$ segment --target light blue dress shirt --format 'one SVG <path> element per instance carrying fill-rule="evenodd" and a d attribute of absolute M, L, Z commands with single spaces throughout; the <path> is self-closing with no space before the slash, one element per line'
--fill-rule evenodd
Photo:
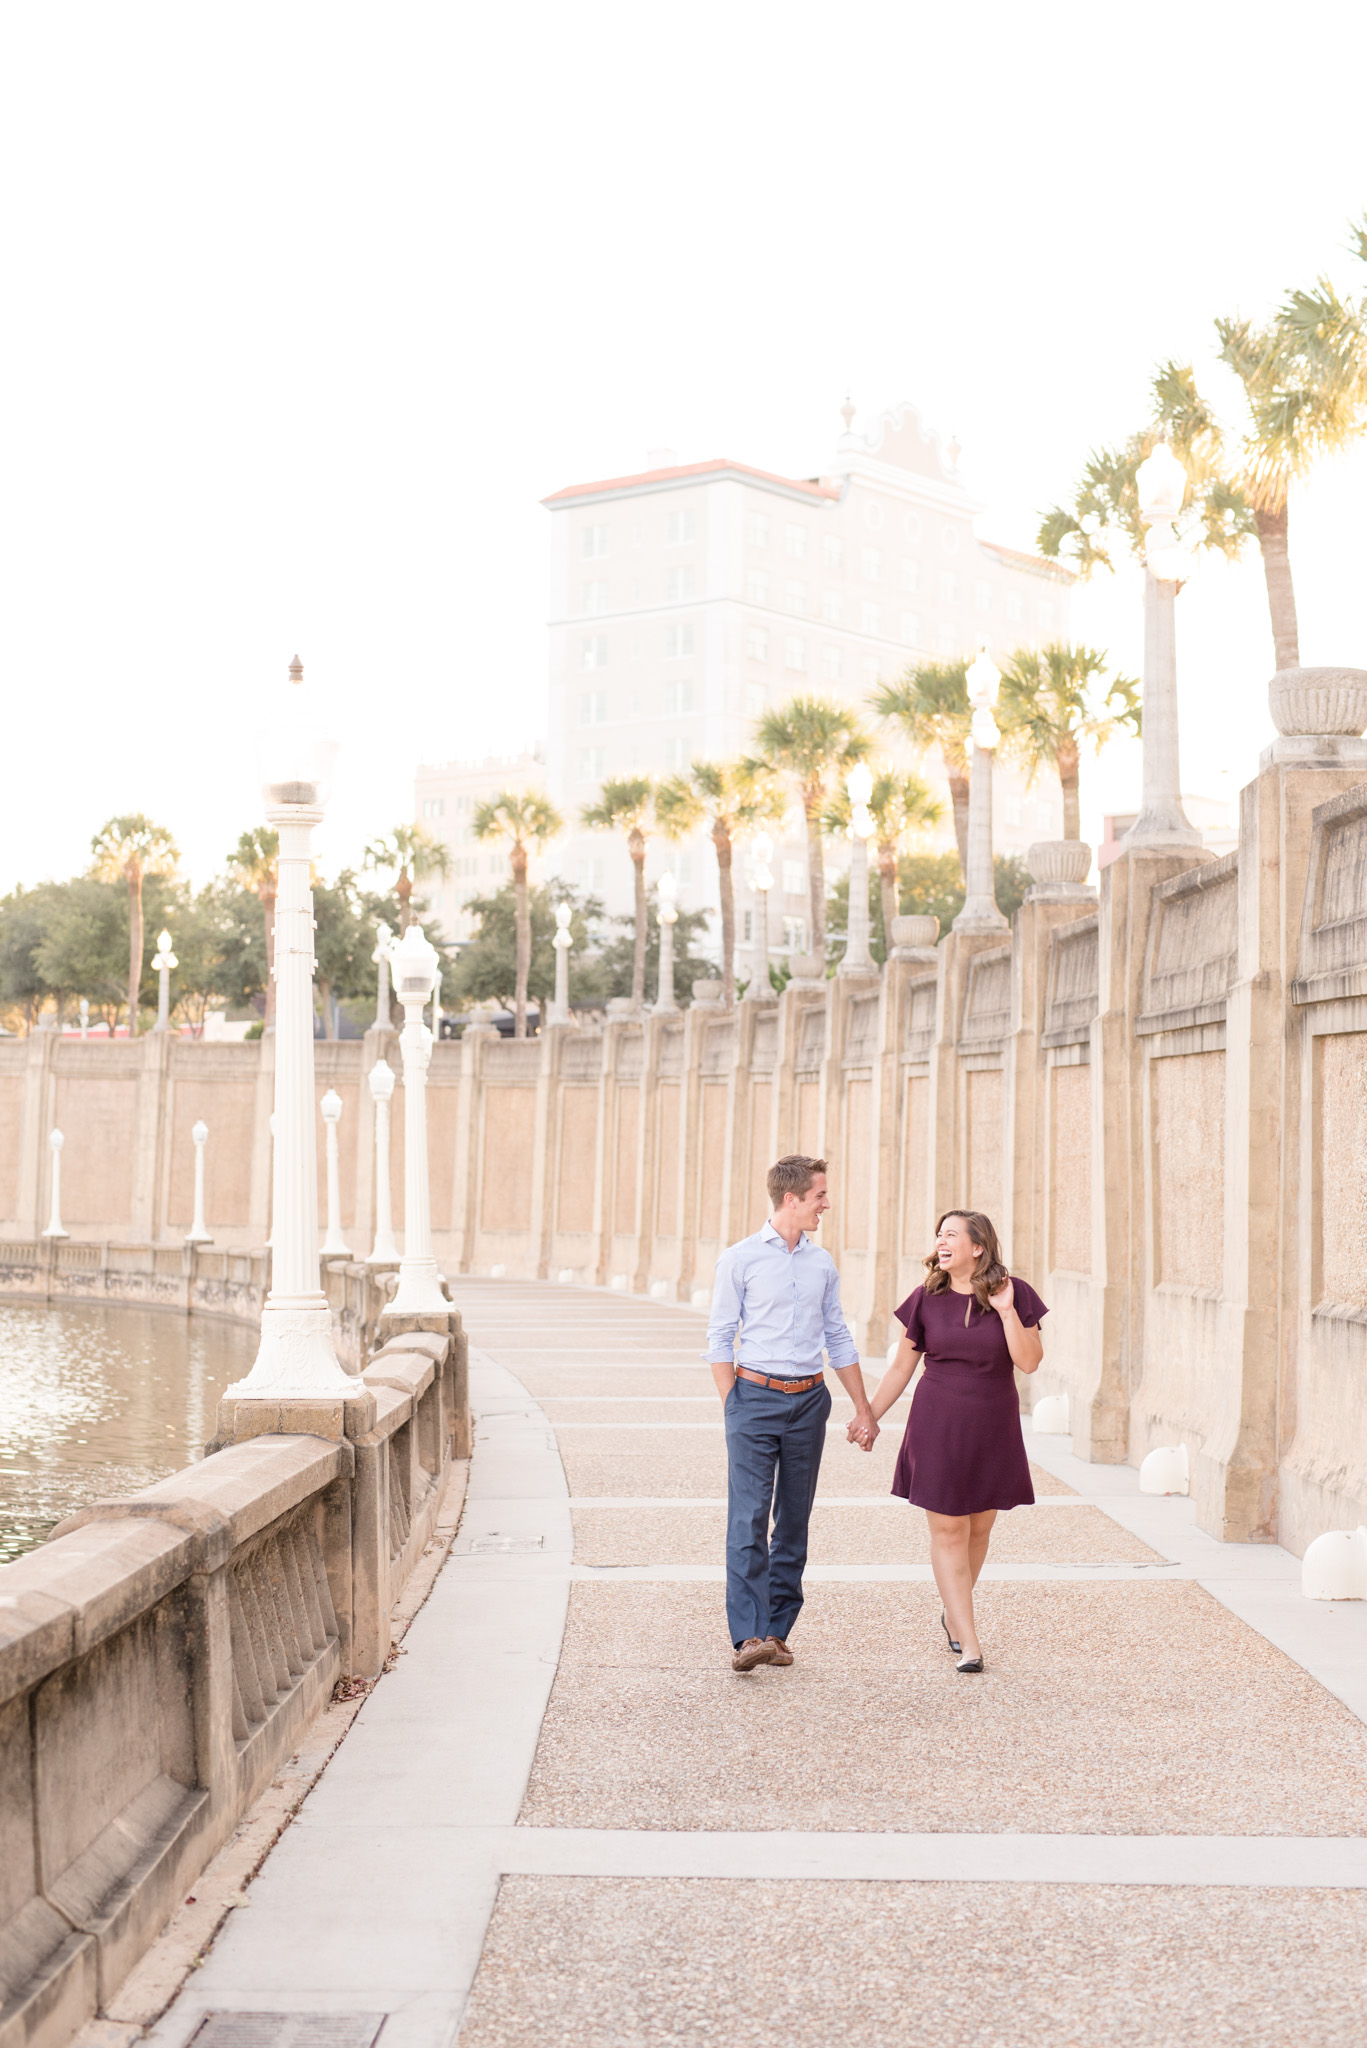
<path fill-rule="evenodd" d="M 803 1234 L 792 1252 L 768 1220 L 760 1230 L 724 1251 L 716 1269 L 705 1356 L 710 1360 L 729 1360 L 775 1377 L 806 1377 L 822 1370 L 824 1346 L 832 1368 L 841 1369 L 857 1362 L 857 1350 L 840 1308 L 839 1273 L 830 1255 Z"/>

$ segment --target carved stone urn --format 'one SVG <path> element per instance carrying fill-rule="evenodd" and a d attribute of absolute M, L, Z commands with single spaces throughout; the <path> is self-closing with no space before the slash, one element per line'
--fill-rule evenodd
<path fill-rule="evenodd" d="M 792 983 L 812 988 L 819 987 L 824 988 L 826 980 L 825 962 L 822 956 L 814 954 L 790 956 L 790 971 Z"/>
<path fill-rule="evenodd" d="M 939 919 L 932 915 L 903 915 L 894 918 L 891 923 L 892 948 L 888 958 L 892 960 L 910 960 L 933 961 L 935 957 L 935 946 L 939 931 Z"/>
<path fill-rule="evenodd" d="M 724 986 L 722 979 L 700 978 L 691 983 L 694 1007 L 716 1008 L 721 1006 Z"/>
<path fill-rule="evenodd" d="M 1269 682 L 1269 708 L 1278 732 L 1285 736 L 1329 735 L 1359 738 L 1367 728 L 1367 671 L 1340 667 L 1301 667 L 1277 671 Z"/>
<path fill-rule="evenodd" d="M 1092 847 L 1081 840 L 1061 839 L 1034 843 L 1027 849 L 1026 863 L 1034 885 L 1027 894 L 1027 901 L 1058 901 L 1092 899 L 1094 892 L 1085 882 L 1092 862 Z"/>

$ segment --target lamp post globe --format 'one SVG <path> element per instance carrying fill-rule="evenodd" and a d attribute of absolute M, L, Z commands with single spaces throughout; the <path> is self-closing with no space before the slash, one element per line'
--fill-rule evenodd
<path fill-rule="evenodd" d="M 179 963 L 172 949 L 172 943 L 170 931 L 164 928 L 159 935 L 157 951 L 151 964 L 159 973 L 158 1016 L 155 1032 L 165 1033 L 169 1028 L 169 974 Z"/>
<path fill-rule="evenodd" d="M 573 943 L 571 931 L 572 909 L 570 903 L 562 901 L 556 908 L 556 930 L 552 942 L 555 953 L 555 993 L 549 1020 L 552 1024 L 567 1025 L 570 1021 L 568 982 L 568 955 Z"/>
<path fill-rule="evenodd" d="M 449 1308 L 431 1249 L 430 1208 L 425 1101 L 426 1078 L 432 1040 L 421 1013 L 431 996 L 439 966 L 439 956 L 416 921 L 409 925 L 390 955 L 391 973 L 405 1018 L 400 1041 L 403 1058 L 405 1098 L 405 1246 L 399 1269 L 399 1285 L 384 1314 L 447 1315 Z"/>

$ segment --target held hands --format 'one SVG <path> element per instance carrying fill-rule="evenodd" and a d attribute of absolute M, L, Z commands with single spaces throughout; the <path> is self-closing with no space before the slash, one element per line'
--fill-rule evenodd
<path fill-rule="evenodd" d="M 1008 1274 L 1000 1291 L 989 1295 L 991 1307 L 1004 1317 L 1014 1307 L 1014 1289 L 1012 1280 Z"/>
<path fill-rule="evenodd" d="M 847 1441 L 852 1444 L 858 1443 L 865 1452 L 870 1452 L 880 1432 L 878 1423 L 874 1419 L 870 1410 L 865 1409 L 857 1412 L 847 1425 Z"/>

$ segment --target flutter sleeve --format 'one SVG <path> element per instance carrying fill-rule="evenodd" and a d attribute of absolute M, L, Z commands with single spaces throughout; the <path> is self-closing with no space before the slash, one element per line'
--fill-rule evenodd
<path fill-rule="evenodd" d="M 1037 1326 L 1049 1310 L 1039 1295 L 1029 1284 L 1012 1275 L 1015 1308 L 1022 1326 L 1031 1327 Z"/>
<path fill-rule="evenodd" d="M 918 1286 L 908 1298 L 893 1313 L 902 1324 L 914 1348 L 917 1352 L 925 1352 L 925 1334 L 923 1314 L 925 1291 L 923 1286 Z"/>

